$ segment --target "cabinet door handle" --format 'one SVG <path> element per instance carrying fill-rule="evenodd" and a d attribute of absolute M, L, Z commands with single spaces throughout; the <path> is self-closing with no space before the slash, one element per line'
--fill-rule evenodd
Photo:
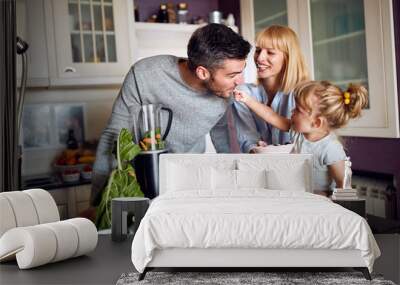
<path fill-rule="evenodd" d="M 65 67 L 64 70 L 65 73 L 69 73 L 70 72 L 75 73 L 76 71 L 77 70 L 73 67 Z"/>

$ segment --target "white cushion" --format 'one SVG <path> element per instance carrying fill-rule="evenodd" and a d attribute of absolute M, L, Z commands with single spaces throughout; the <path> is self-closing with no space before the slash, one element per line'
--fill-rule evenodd
<path fill-rule="evenodd" d="M 0 239 L 0 261 L 7 260 L 15 256 L 20 269 L 26 269 L 36 267 L 50 262 L 54 262 L 73 257 L 85 254 L 91 251 L 96 247 L 98 239 L 96 227 L 90 220 L 82 218 L 77 218 L 48 224 L 44 224 L 26 227 L 18 227 L 7 231 Z"/>
<path fill-rule="evenodd" d="M 31 190 L 7 192 L 0 193 L 0 261 L 11 260 L 16 258 L 20 269 L 26 269 L 42 265 L 50 262 L 54 262 L 85 254 L 91 251 L 96 247 L 98 238 L 96 226 L 89 220 L 82 218 L 77 218 L 59 222 L 58 210 L 54 200 L 47 191 L 40 189 L 31 189 Z"/>
<path fill-rule="evenodd" d="M 237 176 L 237 187 L 240 188 L 266 188 L 267 186 L 266 176 L 265 173 L 267 172 L 264 169 L 260 170 L 236 170 Z"/>
<path fill-rule="evenodd" d="M 266 189 L 277 190 L 302 191 L 311 191 L 311 179 L 309 179 L 311 176 L 310 164 L 306 161 L 295 155 L 288 155 L 285 159 L 273 160 L 266 160 L 261 158 L 257 158 L 258 155 L 254 155 L 255 157 L 252 161 L 238 160 L 238 166 L 239 170 L 243 170 L 256 171 L 265 170 L 266 182 Z M 293 157 L 293 160 L 288 158 Z M 276 157 L 280 157 L 277 154 Z"/>
<path fill-rule="evenodd" d="M 64 221 L 70 224 L 74 227 L 77 232 L 78 236 L 78 247 L 74 255 L 74 257 L 82 255 L 95 249 L 97 244 L 98 238 L 97 230 L 95 226 L 90 220 L 83 218 L 75 218 Z"/>
<path fill-rule="evenodd" d="M 293 167 L 295 168 L 290 168 L 283 171 L 275 169 L 271 169 L 266 171 L 267 183 L 267 189 L 278 190 L 301 191 L 306 191 L 308 183 L 306 171 L 303 167 Z"/>
<path fill-rule="evenodd" d="M 35 267 L 51 262 L 56 253 L 57 247 L 57 241 L 53 232 L 48 228 L 41 225 L 35 225 L 37 226 L 21 227 L 17 227 L 6 232 L 0 239 L 0 261 L 7 257 L 7 260 L 16 257 L 19 268 L 24 269 Z"/>
<path fill-rule="evenodd" d="M 52 231 L 55 236 L 57 243 L 61 246 L 57 246 L 56 252 L 54 257 L 52 258 L 51 262 L 54 262 L 66 259 L 74 256 L 77 251 L 78 245 L 79 240 L 77 231 L 74 229 L 72 229 L 70 224 L 65 222 L 57 222 L 53 223 L 44 224 L 43 226 L 48 228 Z"/>
<path fill-rule="evenodd" d="M 257 171 L 270 170 L 274 169 L 283 173 L 289 171 L 293 168 L 301 167 L 307 177 L 304 182 L 307 180 L 306 190 L 312 193 L 312 181 L 311 177 L 312 169 L 312 154 L 162 154 L 160 157 L 160 195 L 170 191 L 194 190 L 202 194 L 226 191 L 231 191 L 237 194 L 239 188 L 236 182 L 236 188 L 232 188 L 232 171 L 226 172 L 223 169 L 232 170 L 248 170 L 252 172 L 247 179 L 245 174 L 240 179 L 240 186 L 262 186 L 262 182 L 260 183 L 251 181 Z M 294 190 L 304 190 L 303 186 Z M 268 178 L 266 173 L 264 173 L 266 180 Z M 218 169 L 216 172 L 212 168 Z M 194 175 L 195 179 L 191 179 Z M 263 181 L 258 179 L 255 181 Z M 269 188 L 264 186 L 263 188 Z M 195 172 L 196 174 L 190 173 Z"/>
<path fill-rule="evenodd" d="M 243 188 L 266 188 L 267 186 L 265 170 L 239 170 L 221 169 L 217 169 L 213 168 L 212 171 L 213 190 L 225 190 L 234 191 Z"/>
<path fill-rule="evenodd" d="M 212 188 L 215 190 L 227 190 L 232 191 L 236 190 L 236 170 L 226 169 L 222 169 L 212 168 Z"/>
<path fill-rule="evenodd" d="M 38 216 L 33 202 L 29 195 L 21 191 L 12 191 L 8 192 L 2 192 L 0 195 L 7 199 L 11 206 L 15 219 L 17 227 L 25 226 L 29 226 L 38 224 L 39 222 Z"/>
<path fill-rule="evenodd" d="M 47 190 L 39 189 L 31 189 L 29 190 L 4 192 L 0 193 L 0 211 L 1 215 L 0 224 L 0 237 L 8 230 L 15 227 L 28 226 L 45 223 L 59 221 L 60 219 L 58 209 L 54 200 Z"/>
<path fill-rule="evenodd" d="M 41 189 L 31 189 L 29 190 L 24 190 L 23 193 L 29 195 L 33 202 L 35 207 L 36 212 L 38 216 L 38 222 L 39 224 L 55 222 L 60 220 L 60 218 L 57 206 L 54 200 L 48 191 Z"/>
<path fill-rule="evenodd" d="M 17 226 L 16 221 L 13 210 L 9 201 L 5 196 L 1 195 L 0 196 L 0 237 L 7 231 Z"/>
<path fill-rule="evenodd" d="M 169 191 L 181 191 L 197 189 L 212 189 L 211 167 L 200 165 L 170 163 L 168 166 L 168 174 L 169 172 L 168 181 L 168 187 Z"/>

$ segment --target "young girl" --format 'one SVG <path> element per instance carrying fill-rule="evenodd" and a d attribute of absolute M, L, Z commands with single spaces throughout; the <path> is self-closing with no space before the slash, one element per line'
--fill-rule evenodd
<path fill-rule="evenodd" d="M 291 152 L 298 153 L 312 153 L 314 160 L 314 192 L 325 191 L 326 194 L 333 186 L 332 181 L 334 181 L 338 187 L 342 187 L 344 175 L 344 161 L 346 157 L 342 144 L 339 141 L 333 131 L 346 125 L 349 120 L 361 116 L 361 111 L 367 104 L 367 91 L 363 86 L 357 85 L 350 85 L 348 89 L 344 92 L 339 88 L 326 81 L 307 81 L 299 84 L 294 90 L 296 106 L 292 114 L 291 119 L 281 116 L 275 112 L 269 107 L 256 101 L 254 98 L 241 91 L 235 91 L 234 96 L 236 100 L 242 102 L 261 118 L 277 128 L 284 131 L 290 131 L 291 138 L 294 142 L 294 148 Z"/>
<path fill-rule="evenodd" d="M 239 89 L 247 93 L 260 103 L 270 106 L 273 110 L 282 116 L 290 118 L 291 112 L 294 107 L 293 89 L 300 82 L 308 79 L 308 71 L 302 54 L 297 36 L 294 31 L 288 27 L 280 26 L 270 26 L 259 33 L 256 39 L 256 47 L 254 55 L 254 59 L 257 69 L 258 84 L 246 84 L 239 87 Z M 234 102 L 233 107 L 233 113 L 237 133 L 237 137 L 241 152 L 247 153 L 252 151 L 259 141 L 264 141 L 269 144 L 284 144 L 290 142 L 289 134 L 278 129 L 254 115 L 247 107 L 242 104 Z"/>

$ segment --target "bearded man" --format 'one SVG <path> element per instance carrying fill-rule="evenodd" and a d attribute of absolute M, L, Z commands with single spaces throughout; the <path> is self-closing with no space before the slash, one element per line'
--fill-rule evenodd
<path fill-rule="evenodd" d="M 251 48 L 250 44 L 239 35 L 226 26 L 218 24 L 210 24 L 196 30 L 190 38 L 187 49 L 188 58 L 180 58 L 170 55 L 162 55 L 146 58 L 137 62 L 132 66 L 125 79 L 119 94 L 114 104 L 112 114 L 107 127 L 102 133 L 97 150 L 96 159 L 93 171 L 91 205 L 96 206 L 99 202 L 109 174 L 113 167 L 113 160 L 111 150 L 121 128 L 126 128 L 137 133 L 136 127 L 139 113 L 142 105 L 151 104 L 159 104 L 172 110 L 173 114 L 173 119 L 169 134 L 165 141 L 168 151 L 174 153 L 204 153 L 206 136 L 209 132 L 217 152 L 225 153 L 230 151 L 226 118 L 226 110 L 231 103 L 231 95 L 236 86 L 243 83 L 243 72 L 246 62 L 246 58 Z M 167 112 L 162 112 L 162 122 L 167 122 Z"/>

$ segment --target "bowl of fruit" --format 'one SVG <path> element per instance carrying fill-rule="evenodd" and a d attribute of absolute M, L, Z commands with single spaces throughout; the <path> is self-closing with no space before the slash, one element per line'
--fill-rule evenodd
<path fill-rule="evenodd" d="M 90 165 L 94 163 L 95 157 L 94 152 L 90 150 L 80 149 L 66 149 L 55 159 L 54 167 L 55 171 L 61 174 L 68 170 L 78 170 L 80 173 L 86 165 Z"/>
<path fill-rule="evenodd" d="M 67 183 L 71 183 L 78 182 L 80 178 L 80 171 L 76 169 L 70 169 L 62 172 L 62 177 L 63 181 Z"/>

